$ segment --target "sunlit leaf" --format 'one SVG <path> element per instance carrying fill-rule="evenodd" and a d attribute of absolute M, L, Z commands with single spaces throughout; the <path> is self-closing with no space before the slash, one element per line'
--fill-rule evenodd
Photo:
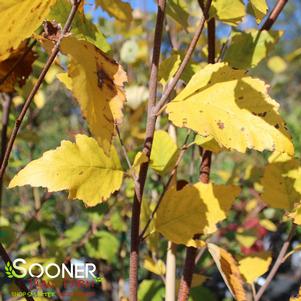
<path fill-rule="evenodd" d="M 268 6 L 266 0 L 250 0 L 248 4 L 248 7 L 250 11 L 254 16 L 256 20 L 257 23 L 259 24 L 266 15 L 268 10 Z"/>
<path fill-rule="evenodd" d="M 243 19 L 246 14 L 245 8 L 244 4 L 242 0 L 213 0 L 210 9 L 210 17 L 215 17 L 219 20 L 230 25 L 235 26 L 239 24 Z"/>
<path fill-rule="evenodd" d="M 166 110 L 169 115 L 169 119 L 178 127 L 185 127 L 193 130 L 204 137 L 211 136 L 221 145 L 229 149 L 233 149 L 243 153 L 248 149 L 254 149 L 259 151 L 268 150 L 276 150 L 280 152 L 285 152 L 291 155 L 294 153 L 294 149 L 291 138 L 281 117 L 278 112 L 279 108 L 279 104 L 268 95 L 266 85 L 263 81 L 247 76 L 243 70 L 235 70 L 223 63 L 218 63 L 209 65 L 194 75 L 186 87 L 180 92 L 178 96 L 169 103 Z"/>
<path fill-rule="evenodd" d="M 272 258 L 270 252 L 262 252 L 254 254 L 253 254 L 240 260 L 239 261 L 239 268 L 240 272 L 248 283 L 252 283 L 258 278 L 268 271 L 268 269 L 272 261 Z"/>
<path fill-rule="evenodd" d="M 10 55 L 12 51 L 18 47 L 23 40 L 31 36 L 34 32 L 42 23 L 46 19 L 51 7 L 55 4 L 57 0 L 21 0 L 23 1 L 15 0 L 0 0 L 0 26 L 1 30 L 0 37 L 1 42 L 0 49 L 0 61 L 4 60 Z"/>
<path fill-rule="evenodd" d="M 31 162 L 15 176 L 9 184 L 9 188 L 26 185 L 47 187 L 49 191 L 69 190 L 69 199 L 80 199 L 84 201 L 87 206 L 93 206 L 109 198 L 111 194 L 120 188 L 122 182 L 123 174 L 117 153 L 112 146 L 110 156 L 107 156 L 94 139 L 83 135 L 76 135 L 76 144 L 69 141 L 62 141 L 61 146 L 56 149 L 45 152 L 41 158 Z"/>
<path fill-rule="evenodd" d="M 63 39 L 61 46 L 62 52 L 68 55 L 71 59 L 68 69 L 68 74 L 72 81 L 72 91 L 74 96 L 80 104 L 81 110 L 88 123 L 92 133 L 105 151 L 109 150 L 114 132 L 115 124 L 121 122 L 123 115 L 122 110 L 125 100 L 125 94 L 123 88 L 123 84 L 127 81 L 127 77 L 121 66 L 112 59 L 107 56 L 100 50 L 88 42 L 79 40 L 73 37 L 68 37 Z"/>

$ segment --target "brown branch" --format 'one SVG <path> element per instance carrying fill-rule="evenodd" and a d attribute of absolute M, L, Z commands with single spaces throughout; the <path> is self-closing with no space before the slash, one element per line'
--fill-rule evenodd
<path fill-rule="evenodd" d="M 156 102 L 157 86 L 157 81 L 162 39 L 162 34 L 164 25 L 166 0 L 158 0 L 158 7 L 155 31 L 151 69 L 149 85 L 149 96 L 147 116 L 146 135 L 143 151 L 149 159 L 150 156 L 155 128 L 156 116 L 152 113 Z M 135 184 L 135 192 L 132 209 L 131 232 L 131 242 L 130 265 L 130 273 L 129 277 L 130 281 L 130 301 L 137 301 L 138 279 L 139 249 L 139 236 L 140 214 L 142 198 L 149 164 L 147 162 L 141 165 L 138 178 Z"/>
<path fill-rule="evenodd" d="M 26 295 L 23 297 L 25 297 L 27 301 L 34 301 L 34 299 L 33 298 L 29 296 L 29 292 L 30 293 L 25 284 L 23 280 L 21 279 L 14 278 L 14 280 L 17 286 L 19 287 L 21 293 L 22 292 L 26 292 Z M 2 244 L 0 242 L 0 255 L 6 265 L 8 261 L 12 266 L 12 262 L 10 258 Z"/>
<path fill-rule="evenodd" d="M 270 30 L 273 25 L 284 8 L 288 1 L 289 0 L 278 0 L 278 1 L 265 21 L 260 30 Z"/>
<path fill-rule="evenodd" d="M 292 224 L 291 229 L 287 238 L 282 246 L 282 247 L 273 266 L 266 279 L 264 285 L 260 288 L 255 297 L 255 301 L 259 301 L 266 290 L 275 276 L 279 268 L 284 261 L 284 259 L 287 253 L 288 248 L 290 244 L 291 240 L 295 234 L 295 233 L 297 226 L 294 224 Z"/>
<path fill-rule="evenodd" d="M 207 6 L 205 12 L 204 10 L 203 15 L 199 24 L 192 40 L 185 54 L 184 58 L 179 67 L 173 78 L 168 84 L 166 89 L 163 94 L 161 98 L 156 105 L 153 111 L 153 114 L 157 115 L 162 109 L 169 100 L 169 97 L 179 80 L 182 74 L 190 60 L 196 46 L 204 27 L 205 21 L 205 17 L 209 11 L 210 6 L 212 0 L 208 0 Z"/>
<path fill-rule="evenodd" d="M 61 35 L 55 44 L 52 50 L 51 54 L 42 70 L 36 83 L 28 96 L 20 113 L 15 123 L 12 133 L 8 142 L 5 154 L 3 159 L 1 162 L 0 176 L 0 180 L 2 180 L 4 175 L 13 146 L 21 125 L 33 98 L 38 91 L 49 69 L 56 57 L 59 51 L 60 43 L 62 39 L 70 30 L 71 24 L 81 0 L 74 0 L 73 3 L 72 8 L 69 15 L 65 25 L 62 31 Z"/>
<path fill-rule="evenodd" d="M 2 113 L 2 121 L 1 140 L 1 152 L 0 159 L 2 163 L 2 159 L 3 160 L 7 144 L 7 134 L 9 119 L 10 110 L 12 101 L 12 95 L 8 94 L 3 94 L 3 98 Z M 0 207 L 1 209 L 2 197 L 3 183 L 3 179 L 1 177 L 0 184 Z"/>
<path fill-rule="evenodd" d="M 184 264 L 183 275 L 181 279 L 179 291 L 178 296 L 178 301 L 184 301 L 188 300 L 190 291 L 193 274 L 194 269 L 196 261 L 197 252 L 197 248 L 191 247 L 187 247 L 185 263 Z M 209 183 L 210 179 L 211 160 L 212 154 L 210 151 L 200 149 L 202 157 L 200 168 L 200 174 L 199 178 L 200 182 L 207 184 Z M 213 18 L 208 21 L 208 63 L 215 64 L 215 19 Z M 198 233 L 195 237 L 197 240 L 200 236 Z"/>

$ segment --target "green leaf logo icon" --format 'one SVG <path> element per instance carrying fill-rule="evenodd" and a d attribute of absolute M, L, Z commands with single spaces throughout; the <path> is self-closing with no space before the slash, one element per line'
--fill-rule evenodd
<path fill-rule="evenodd" d="M 24 278 L 24 276 L 21 276 L 17 274 L 10 263 L 11 262 L 7 262 L 5 266 L 5 272 L 8 278 Z"/>

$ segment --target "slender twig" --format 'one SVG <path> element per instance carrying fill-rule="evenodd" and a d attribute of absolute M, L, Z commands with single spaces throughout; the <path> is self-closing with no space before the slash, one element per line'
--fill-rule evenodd
<path fill-rule="evenodd" d="M 272 10 L 263 24 L 260 30 L 270 30 L 273 25 L 284 8 L 288 1 L 289 0 L 278 0 L 278 1 L 275 6 Z"/>
<path fill-rule="evenodd" d="M 26 293 L 25 297 L 27 301 L 34 301 L 34 299 L 30 296 L 29 292 L 30 293 L 25 284 L 23 280 L 21 279 L 14 278 L 14 280 L 17 286 L 19 287 L 20 291 Z M 0 255 L 6 265 L 8 261 L 12 267 L 12 262 L 10 258 L 2 244 L 0 242 Z"/>
<path fill-rule="evenodd" d="M 123 140 L 121 137 L 119 128 L 120 127 L 116 126 L 116 130 L 118 138 L 120 142 L 121 148 L 126 161 L 129 169 L 132 169 L 132 165 L 128 156 Z"/>
<path fill-rule="evenodd" d="M 48 59 L 40 74 L 38 79 L 33 88 L 28 96 L 20 113 L 15 123 L 12 133 L 8 142 L 5 154 L 3 159 L 1 163 L 0 176 L 0 180 L 3 178 L 8 162 L 13 146 L 21 125 L 33 98 L 38 91 L 50 67 L 54 61 L 59 51 L 60 43 L 63 38 L 69 31 L 71 27 L 71 24 L 81 0 L 74 0 L 73 3 L 72 8 L 69 15 L 64 27 L 60 36 L 56 42 Z"/>
<path fill-rule="evenodd" d="M 8 71 L 0 80 L 0 85 L 2 85 L 9 77 L 15 70 L 19 65 L 27 56 L 31 51 L 34 46 L 36 45 L 37 41 L 38 40 L 34 40 L 26 49 L 23 53 L 14 63 Z"/>
<path fill-rule="evenodd" d="M 0 158 L 1 162 L 3 160 L 7 144 L 7 131 L 8 127 L 10 110 L 12 101 L 12 95 L 8 94 L 3 94 L 2 117 L 2 121 L 1 140 L 1 153 Z M 2 199 L 3 179 L 1 179 L 0 182 L 0 209 L 1 207 Z"/>
<path fill-rule="evenodd" d="M 207 14 L 209 10 L 211 3 L 212 0 L 209 0 L 206 7 L 206 10 L 204 11 L 199 24 L 192 40 L 185 54 L 184 58 L 175 75 L 168 85 L 162 96 L 156 105 L 153 111 L 153 114 L 157 115 L 168 101 L 169 101 L 169 97 L 179 80 L 185 68 L 189 62 L 196 46 L 204 27 L 205 21 L 205 17 Z"/>
<path fill-rule="evenodd" d="M 282 246 L 280 251 L 275 262 L 266 279 L 264 284 L 259 290 L 256 295 L 255 300 L 255 301 L 259 301 L 262 296 L 268 287 L 275 276 L 279 268 L 283 262 L 291 241 L 295 233 L 297 226 L 294 224 L 292 224 L 289 234 L 287 238 Z"/>
<path fill-rule="evenodd" d="M 141 232 L 140 237 L 139 235 L 140 240 L 144 240 L 145 239 L 144 235 L 146 232 L 158 209 L 163 198 L 171 183 L 179 165 L 185 153 L 189 146 L 187 143 L 190 136 L 190 133 L 186 136 L 185 141 L 182 147 L 174 167 L 170 174 L 169 178 L 157 203 L 156 206 L 152 212 L 150 217 L 147 222 L 144 228 Z"/>
<path fill-rule="evenodd" d="M 196 261 L 197 252 L 197 248 L 191 247 L 187 247 L 185 263 L 184 264 L 183 275 L 181 279 L 179 291 L 178 296 L 178 301 L 184 301 L 188 300 L 193 274 L 194 269 Z M 210 180 L 211 159 L 212 155 L 210 151 L 199 149 L 202 156 L 202 159 L 200 167 L 200 174 L 199 178 L 200 182 L 207 184 Z M 213 18 L 208 21 L 208 63 L 215 64 L 215 19 Z M 199 238 L 200 236 L 198 233 L 194 238 Z M 203 14 L 207 17 L 207 13 Z"/>
<path fill-rule="evenodd" d="M 158 0 L 158 6 L 156 23 L 151 68 L 149 86 L 149 96 L 147 116 L 146 135 L 143 150 L 148 159 L 150 157 L 156 122 L 156 116 L 152 114 L 156 101 L 157 87 L 158 79 L 157 81 L 162 39 L 162 34 L 164 26 L 166 0 Z M 131 232 L 131 242 L 130 265 L 130 273 L 129 277 L 130 281 L 130 301 L 137 301 L 138 279 L 139 244 L 139 235 L 140 215 L 143 192 L 144 188 L 149 164 L 147 162 L 141 165 L 137 181 L 135 183 L 135 192 L 132 209 Z"/>

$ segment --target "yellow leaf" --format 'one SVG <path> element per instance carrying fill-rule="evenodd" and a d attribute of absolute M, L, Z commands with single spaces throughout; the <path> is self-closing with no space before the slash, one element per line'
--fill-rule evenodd
<path fill-rule="evenodd" d="M 133 173 L 137 176 L 138 176 L 140 169 L 141 164 L 148 162 L 149 159 L 148 158 L 145 154 L 144 152 L 138 152 L 136 155 L 133 163 L 132 166 Z"/>
<path fill-rule="evenodd" d="M 68 55 L 71 59 L 68 69 L 68 75 L 72 80 L 72 90 L 73 94 L 79 103 L 83 114 L 87 121 L 92 133 L 103 148 L 107 152 L 110 148 L 112 137 L 114 133 L 114 129 L 115 123 L 121 122 L 123 116 L 122 111 L 125 99 L 125 94 L 123 90 L 123 83 L 127 81 L 127 77 L 121 66 L 92 44 L 88 42 L 79 40 L 73 37 L 67 37 L 62 40 L 61 49 L 63 53 Z"/>
<path fill-rule="evenodd" d="M 69 190 L 69 199 L 80 199 L 84 201 L 87 206 L 93 206 L 109 198 L 112 193 L 119 189 L 122 183 L 123 173 L 116 150 L 112 146 L 110 156 L 107 156 L 94 139 L 83 135 L 76 135 L 76 144 L 69 141 L 62 141 L 61 146 L 56 149 L 45 152 L 41 158 L 31 162 L 14 177 L 9 184 L 9 188 L 26 185 L 47 187 L 50 192 L 64 190 Z"/>
<path fill-rule="evenodd" d="M 257 238 L 257 237 L 253 235 L 249 235 L 245 233 L 236 233 L 236 240 L 243 246 L 249 248 L 256 242 Z"/>
<path fill-rule="evenodd" d="M 157 130 L 154 135 L 154 139 L 150 157 L 150 165 L 155 171 L 161 175 L 169 173 L 173 168 L 177 160 L 179 154 L 179 150 L 173 139 L 169 135 L 168 133 L 162 130 Z"/>
<path fill-rule="evenodd" d="M 132 20 L 132 9 L 129 3 L 121 1 L 122 0 L 96 0 L 96 4 L 102 7 L 106 12 L 113 17 L 114 17 L 120 21 L 127 22 L 131 22 Z"/>
<path fill-rule="evenodd" d="M 268 6 L 266 2 L 266 0 L 250 0 L 249 4 L 248 5 L 253 15 L 255 16 L 257 24 L 259 24 L 266 15 L 266 14 L 268 10 Z"/>
<path fill-rule="evenodd" d="M 0 26 L 1 30 L 0 37 L 1 42 L 0 49 L 0 61 L 4 60 L 10 55 L 11 51 L 17 48 L 23 40 L 31 36 L 32 33 L 40 26 L 47 16 L 50 10 L 51 6 L 55 4 L 56 0 L 0 0 Z"/>
<path fill-rule="evenodd" d="M 267 219 L 262 219 L 264 220 L 260 220 L 260 222 L 259 222 L 261 226 L 262 226 L 269 231 L 274 232 L 278 231 L 277 230 L 277 226 L 271 221 Z"/>
<path fill-rule="evenodd" d="M 242 0 L 213 0 L 210 9 L 210 17 L 217 17 L 218 19 L 219 20 L 232 26 L 234 26 L 238 25 L 246 14 L 245 8 L 244 4 Z"/>
<path fill-rule="evenodd" d="M 238 301 L 246 301 L 247 297 L 245 291 L 243 287 L 243 282 L 237 263 L 230 253 L 223 249 L 213 244 L 209 243 L 208 246 L 208 250 L 210 253 L 225 282 L 230 291 L 234 298 Z"/>
<path fill-rule="evenodd" d="M 202 147 L 203 149 L 208 150 L 214 153 L 220 153 L 223 149 L 224 148 L 220 147 L 216 140 L 212 137 L 210 136 L 204 137 L 200 135 L 196 135 L 195 140 L 194 142 L 198 145 Z"/>
<path fill-rule="evenodd" d="M 39 90 L 36 94 L 34 98 L 34 101 L 38 109 L 44 108 L 42 107 L 44 106 L 46 101 L 45 97 L 45 93 L 41 90 Z"/>
<path fill-rule="evenodd" d="M 275 154 L 272 154 L 270 160 L 269 158 L 270 163 L 265 167 L 263 178 L 261 179 L 261 183 L 263 186 L 262 200 L 266 203 L 271 207 L 275 208 L 279 208 L 288 210 L 292 210 L 297 203 L 301 200 L 301 186 L 297 180 L 297 179 L 301 179 L 301 171 L 300 162 L 296 159 L 292 159 L 285 161 L 283 160 L 290 157 L 284 156 L 275 156 Z M 295 170 L 295 174 L 293 173 Z"/>
<path fill-rule="evenodd" d="M 64 72 L 62 73 L 60 73 L 56 74 L 57 79 L 63 83 L 68 90 L 72 90 L 72 80 L 68 75 L 68 73 Z"/>
<path fill-rule="evenodd" d="M 268 60 L 267 65 L 271 71 L 273 71 L 275 73 L 280 73 L 286 70 L 287 68 L 287 63 L 279 56 L 273 56 Z"/>
<path fill-rule="evenodd" d="M 158 209 L 155 221 L 155 229 L 170 241 L 180 244 L 191 245 L 196 243 L 192 241 L 193 236 L 198 233 L 207 234 L 213 233 L 216 229 L 216 224 L 226 218 L 227 212 L 230 208 L 236 196 L 239 194 L 240 190 L 238 187 L 231 185 L 224 185 L 204 184 L 200 182 L 193 185 L 188 184 L 178 191 L 175 187 L 171 187 L 165 194 Z M 203 247 L 202 241 L 198 246 Z"/>
<path fill-rule="evenodd" d="M 165 275 L 165 263 L 161 260 L 154 261 L 151 257 L 147 256 L 144 260 L 143 267 L 148 270 L 155 274 L 160 275 L 158 276 L 163 275 L 161 276 Z"/>
<path fill-rule="evenodd" d="M 239 261 L 239 268 L 240 272 L 245 279 L 248 283 L 252 283 L 258 278 L 267 272 L 270 265 L 272 261 L 272 258 L 270 252 L 258 252 L 260 253 L 253 254 L 247 257 L 240 260 Z"/>
<path fill-rule="evenodd" d="M 268 150 L 276 150 L 280 152 L 285 152 L 291 155 L 294 153 L 294 148 L 289 134 L 281 117 L 278 112 L 279 104 L 267 95 L 267 87 L 264 82 L 246 75 L 245 71 L 233 69 L 224 63 L 219 63 L 215 64 L 210 64 L 194 75 L 188 84 L 176 98 L 168 104 L 166 109 L 170 119 L 176 126 L 189 128 L 206 137 L 211 136 L 216 140 L 218 144 L 230 149 L 234 149 L 244 153 L 247 149 L 254 149 L 259 151 Z"/>

